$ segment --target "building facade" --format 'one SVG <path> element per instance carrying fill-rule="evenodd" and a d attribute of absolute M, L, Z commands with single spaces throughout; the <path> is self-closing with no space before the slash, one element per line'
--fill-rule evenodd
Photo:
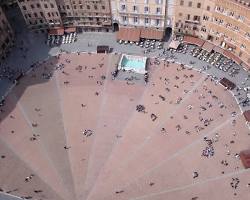
<path fill-rule="evenodd" d="M 110 31 L 112 27 L 111 16 L 110 1 L 108 0 L 56 0 L 57 2 L 58 8 L 61 15 L 63 24 L 65 25 L 78 27 L 80 30 L 85 31 Z"/>
<path fill-rule="evenodd" d="M 112 10 L 113 23 L 115 23 L 119 25 L 119 26 L 134 27 L 145 27 L 157 29 L 161 30 L 165 30 L 164 29 L 166 25 L 166 21 L 165 19 L 167 8 L 167 1 L 165 0 L 111 0 Z"/>
<path fill-rule="evenodd" d="M 187 0 L 177 0 L 175 5 L 173 21 L 173 26 L 172 26 L 174 34 L 183 34 L 195 36 L 211 42 L 214 44 L 230 51 L 241 59 L 245 63 L 248 65 L 250 64 L 250 1 L 248 0 L 243 1 L 239 0 Z"/>
<path fill-rule="evenodd" d="M 23 16 L 28 27 L 32 30 L 36 30 L 46 31 L 48 28 L 60 26 L 62 25 L 61 17 L 57 7 L 56 1 L 54 0 L 18 0 L 18 4 L 21 10 Z"/>
<path fill-rule="evenodd" d="M 1 46 L 0 51 L 1 60 L 5 58 L 8 54 L 10 50 L 14 43 L 14 34 L 12 29 L 1 7 L 0 8 L 0 48 Z"/>
<path fill-rule="evenodd" d="M 211 19 L 208 24 L 209 29 L 208 30 L 208 35 L 207 39 L 216 44 L 222 47 L 231 51 L 243 61 L 250 66 L 250 1 L 248 0 L 248 4 L 247 1 L 237 1 L 229 0 L 231 1 L 221 0 L 216 0 L 213 14 Z"/>
<path fill-rule="evenodd" d="M 46 30 L 51 27 L 60 26 L 73 27 L 78 27 L 78 30 L 87 31 L 111 31 L 112 27 L 118 30 L 120 27 L 131 28 L 141 28 L 152 29 L 165 32 L 168 29 L 172 29 L 174 34 L 182 34 L 195 36 L 211 42 L 225 49 L 229 50 L 242 59 L 245 63 L 250 64 L 250 0 L 158 0 L 18 0 L 18 4 L 22 12 L 28 26 L 32 29 Z"/>
<path fill-rule="evenodd" d="M 48 28 L 64 26 L 67 27 L 77 27 L 81 31 L 97 31 L 101 30 L 106 31 L 110 31 L 112 27 L 111 19 L 111 15 L 110 4 L 109 0 L 18 0 L 18 4 L 29 28 L 36 30 L 47 30 Z"/>
<path fill-rule="evenodd" d="M 17 2 L 17 0 L 1 0 L 0 2 L 0 6 L 7 8 L 13 6 L 11 5 L 15 5 Z"/>

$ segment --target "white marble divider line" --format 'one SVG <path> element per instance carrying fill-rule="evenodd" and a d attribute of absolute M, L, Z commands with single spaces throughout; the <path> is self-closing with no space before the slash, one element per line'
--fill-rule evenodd
<path fill-rule="evenodd" d="M 180 155 L 190 148 L 192 147 L 201 141 L 204 137 L 205 136 L 209 136 L 215 132 L 216 131 L 227 125 L 227 124 L 231 122 L 231 120 L 237 118 L 240 114 L 239 112 L 235 117 L 231 117 L 229 118 L 218 126 L 214 128 L 214 129 L 210 131 L 206 134 L 201 135 L 201 137 L 200 137 L 193 142 L 179 150 L 171 156 L 156 165 L 152 168 L 147 171 L 147 172 L 140 176 L 135 178 L 128 183 L 123 187 L 124 190 L 130 186 L 131 184 L 136 183 L 139 188 L 141 186 L 137 184 L 139 183 L 136 181 L 143 177 L 151 173 L 156 170 L 160 167 L 173 159 L 179 155 Z"/>
<path fill-rule="evenodd" d="M 173 192 L 174 192 L 187 189 L 193 187 L 197 185 L 202 185 L 211 182 L 226 178 L 228 178 L 235 175 L 238 175 L 250 172 L 250 168 L 248 169 L 242 169 L 238 171 L 229 173 L 219 176 L 211 178 L 205 179 L 207 180 L 198 181 L 188 185 L 183 186 L 170 189 L 155 193 L 153 193 L 146 195 L 129 199 L 130 200 L 135 200 L 144 199 L 149 197 L 153 197 L 159 195 L 168 193 Z"/>

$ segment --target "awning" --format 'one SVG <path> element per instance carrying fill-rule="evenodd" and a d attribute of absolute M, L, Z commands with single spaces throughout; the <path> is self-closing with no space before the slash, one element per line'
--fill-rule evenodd
<path fill-rule="evenodd" d="M 178 41 L 172 40 L 169 45 L 169 48 L 177 49 L 180 44 L 180 42 Z"/>
<path fill-rule="evenodd" d="M 140 34 L 141 32 L 139 28 L 125 28 L 121 27 L 117 33 L 117 35 L 116 35 L 118 40 L 132 41 L 134 42 L 139 41 L 140 38 Z"/>
<path fill-rule="evenodd" d="M 227 50 L 224 50 L 223 53 L 223 55 L 229 58 L 230 59 L 234 60 L 237 64 L 241 64 L 242 62 L 240 58 L 235 55 L 231 52 Z"/>
<path fill-rule="evenodd" d="M 230 43 L 226 41 L 225 41 L 227 48 L 229 48 L 236 49 L 236 45 Z"/>
<path fill-rule="evenodd" d="M 248 110 L 243 113 L 243 114 L 247 122 L 250 122 L 250 110 Z"/>
<path fill-rule="evenodd" d="M 184 36 L 183 42 L 185 43 L 194 44 L 201 47 L 204 43 L 205 41 L 199 38 L 197 38 L 190 36 Z"/>
<path fill-rule="evenodd" d="M 69 28 L 65 28 L 65 33 L 72 33 L 76 32 L 76 27 L 67 27 Z"/>
<path fill-rule="evenodd" d="M 240 158 L 245 169 L 250 168 L 250 150 L 243 150 L 245 151 L 241 151 L 239 155 L 240 155 Z"/>
<path fill-rule="evenodd" d="M 237 86 L 235 84 L 226 78 L 222 78 L 220 81 L 220 85 L 221 84 L 226 88 L 230 90 L 232 90 Z"/>
<path fill-rule="evenodd" d="M 249 65 L 244 62 L 243 63 L 242 61 L 241 66 L 247 70 L 250 70 L 250 65 Z"/>
<path fill-rule="evenodd" d="M 215 45 L 209 42 L 205 42 L 202 47 L 202 49 L 207 50 L 205 51 L 211 52 L 215 46 Z"/>
<path fill-rule="evenodd" d="M 150 28 L 142 28 L 141 31 L 141 36 L 140 36 L 141 38 L 150 39 L 160 40 L 162 39 L 164 35 L 164 31 Z"/>
<path fill-rule="evenodd" d="M 221 53 L 219 54 L 223 54 L 224 49 L 222 49 L 222 48 L 218 46 L 214 46 L 213 50 L 216 52 Z"/>
<path fill-rule="evenodd" d="M 49 35 L 64 35 L 64 29 L 62 28 L 53 28 L 55 29 L 50 29 L 48 32 Z"/>

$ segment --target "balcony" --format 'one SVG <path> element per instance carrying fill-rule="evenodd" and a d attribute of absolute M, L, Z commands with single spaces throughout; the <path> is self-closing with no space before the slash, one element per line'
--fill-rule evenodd
<path fill-rule="evenodd" d="M 200 23 L 200 21 L 194 20 L 185 20 L 185 23 L 192 24 L 194 24 L 199 25 Z"/>
<path fill-rule="evenodd" d="M 93 27 L 93 28 L 96 27 L 102 27 L 104 26 L 100 23 L 96 22 L 85 21 L 81 21 L 81 22 L 76 23 L 73 25 L 78 26 Z"/>
<path fill-rule="evenodd" d="M 111 24 L 111 20 L 107 20 L 109 21 L 103 21 L 102 24 L 104 26 L 111 26 L 112 22 Z"/>

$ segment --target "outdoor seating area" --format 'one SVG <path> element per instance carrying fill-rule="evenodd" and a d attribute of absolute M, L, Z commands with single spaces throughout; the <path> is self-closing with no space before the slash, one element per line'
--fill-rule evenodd
<path fill-rule="evenodd" d="M 175 41 L 174 42 L 174 43 L 171 42 L 168 48 L 166 49 L 172 53 L 176 53 L 174 52 L 186 54 L 188 51 L 188 46 L 187 44 L 179 43 Z"/>
<path fill-rule="evenodd" d="M 72 43 L 77 41 L 77 36 L 76 31 L 75 33 L 71 33 L 62 35 L 48 35 L 48 37 L 46 43 L 47 45 L 52 46 L 58 46 L 62 44 L 67 44 Z"/>
<path fill-rule="evenodd" d="M 225 72 L 229 72 L 229 75 L 233 77 L 234 76 L 239 73 L 240 68 L 236 65 L 234 61 L 217 52 L 214 52 L 213 50 L 210 52 L 199 47 L 196 47 L 190 51 L 190 55 L 204 61 Z"/>
<path fill-rule="evenodd" d="M 180 38 L 182 42 L 188 44 L 194 45 L 198 46 L 189 53 L 192 55 L 198 58 L 211 64 L 217 68 L 227 73 L 230 69 L 229 75 L 233 77 L 237 74 L 239 73 L 240 67 L 236 65 L 236 63 L 239 65 L 246 65 L 246 64 L 242 62 L 240 58 L 233 54 L 231 51 L 223 49 L 211 43 L 201 39 L 189 36 L 184 36 L 184 38 Z"/>
<path fill-rule="evenodd" d="M 140 39 L 140 40 L 136 42 L 132 41 L 124 40 L 118 40 L 117 42 L 122 45 L 135 45 L 140 47 L 146 50 L 143 51 L 146 53 L 148 53 L 155 50 L 159 50 L 163 49 L 163 42 L 158 41 L 154 39 L 150 40 L 151 39 Z"/>

